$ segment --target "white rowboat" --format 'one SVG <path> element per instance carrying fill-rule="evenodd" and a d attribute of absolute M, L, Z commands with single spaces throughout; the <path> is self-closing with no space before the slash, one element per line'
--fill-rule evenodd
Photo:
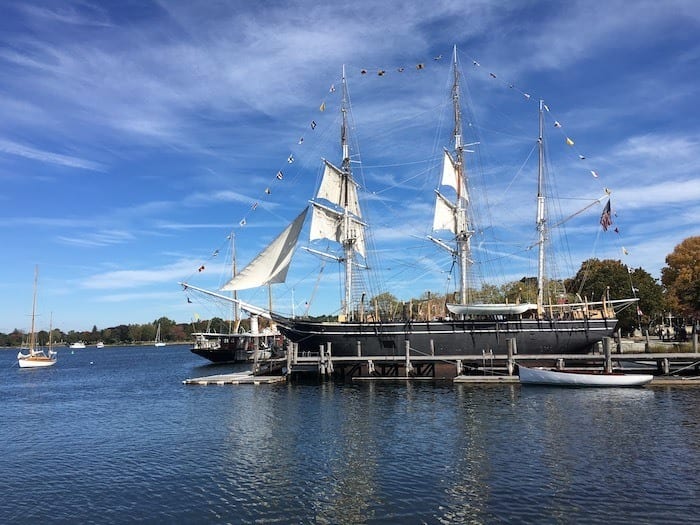
<path fill-rule="evenodd" d="M 521 384 L 584 387 L 628 387 L 645 385 L 653 380 L 653 375 L 647 374 L 634 374 L 590 372 L 558 371 L 539 367 L 530 369 L 519 364 L 518 373 Z"/>

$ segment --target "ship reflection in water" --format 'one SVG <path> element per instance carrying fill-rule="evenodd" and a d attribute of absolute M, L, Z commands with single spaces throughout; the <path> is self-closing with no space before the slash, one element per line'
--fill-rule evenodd
<path fill-rule="evenodd" d="M 138 347 L 91 348 L 68 356 L 52 368 L 27 373 L 15 367 L 15 351 L 0 352 L 0 383 L 3 456 L 0 473 L 5 494 L 15 487 L 41 487 L 50 498 L 5 498 L 0 510 L 0 523 L 165 521 L 174 522 L 384 523 L 555 522 L 693 522 L 700 511 L 697 474 L 700 464 L 697 441 L 700 413 L 695 389 L 666 388 L 618 389 L 557 389 L 514 385 L 474 386 L 465 384 L 382 382 L 219 386 L 184 386 L 181 379 L 195 375 L 203 362 L 184 345 L 172 345 L 165 354 Z M 42 454 L 49 439 L 52 454 Z"/>

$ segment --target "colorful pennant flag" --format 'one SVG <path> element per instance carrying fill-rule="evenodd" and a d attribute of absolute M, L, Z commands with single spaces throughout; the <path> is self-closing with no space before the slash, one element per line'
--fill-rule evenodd
<path fill-rule="evenodd" d="M 574 145 L 574 141 L 571 138 L 567 137 L 566 136 L 566 141 L 567 145 L 572 146 Z"/>

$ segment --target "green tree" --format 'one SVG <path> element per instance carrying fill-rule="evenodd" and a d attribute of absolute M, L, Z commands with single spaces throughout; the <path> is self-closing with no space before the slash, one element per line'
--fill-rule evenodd
<path fill-rule="evenodd" d="M 648 326 L 655 319 L 660 318 L 667 309 L 666 302 L 663 291 L 663 287 L 646 271 L 640 267 L 633 270 L 630 274 L 631 281 L 635 291 L 635 295 L 640 299 L 638 305 L 639 309 L 638 313 L 642 326 Z"/>
<path fill-rule="evenodd" d="M 371 301 L 369 311 L 377 314 L 379 318 L 387 319 L 392 317 L 396 311 L 400 311 L 399 309 L 400 301 L 392 294 L 388 292 L 384 292 L 374 297 Z"/>
<path fill-rule="evenodd" d="M 608 295 L 611 300 L 620 299 L 628 299 L 633 297 L 633 278 L 627 266 L 618 260 L 606 260 L 590 259 L 583 262 L 575 277 L 565 282 L 567 290 L 577 294 L 583 299 L 591 301 L 599 301 Z M 637 309 L 634 305 L 618 312 L 618 327 L 624 332 L 628 332 L 639 326 L 639 321 Z"/>
<path fill-rule="evenodd" d="M 176 326 L 176 322 L 166 317 L 162 317 L 152 322 L 153 330 L 153 336 L 148 338 L 149 339 L 144 338 L 143 340 L 155 340 L 155 333 L 157 328 L 159 324 L 161 328 L 161 341 L 167 341 L 171 340 L 171 332 L 173 327 Z"/>
<path fill-rule="evenodd" d="M 142 326 L 137 324 L 130 324 L 128 327 L 128 341 L 133 342 L 143 341 L 143 333 Z"/>
<path fill-rule="evenodd" d="M 537 281 L 536 277 L 523 277 L 522 279 L 504 284 L 500 288 L 502 297 L 501 302 L 506 301 L 510 303 L 518 303 L 535 302 L 537 297 Z"/>
<path fill-rule="evenodd" d="M 666 257 L 666 265 L 661 272 L 661 280 L 666 289 L 668 305 L 674 311 L 688 317 L 698 317 L 700 313 L 700 236 L 688 237 L 674 248 L 673 252 Z"/>

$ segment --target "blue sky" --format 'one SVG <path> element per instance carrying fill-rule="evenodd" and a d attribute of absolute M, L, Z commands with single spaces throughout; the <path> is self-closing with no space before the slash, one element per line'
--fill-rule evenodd
<path fill-rule="evenodd" d="M 686 237 L 700 233 L 699 135 L 700 5 L 693 1 L 519 2 L 470 1 L 400 2 L 231 2 L 29 2 L 9 0 L 0 5 L 0 233 L 2 241 L 0 332 L 29 328 L 34 265 L 40 265 L 39 327 L 48 327 L 49 312 L 62 330 L 104 328 L 120 323 L 146 323 L 165 315 L 179 322 L 225 314 L 220 307 L 181 292 L 179 280 L 214 289 L 225 281 L 227 236 L 234 231 L 239 265 L 248 261 L 300 211 L 318 184 L 322 156 L 339 163 L 338 105 L 341 68 L 345 65 L 352 105 L 355 169 L 373 228 L 372 267 L 381 270 L 383 287 L 404 300 L 428 290 L 444 292 L 451 261 L 426 241 L 442 146 L 449 146 L 449 55 L 456 44 L 470 110 L 464 122 L 480 143 L 471 157 L 473 183 L 483 182 L 489 195 L 491 227 L 512 250 L 479 245 L 474 248 L 502 270 L 507 280 L 535 274 L 526 246 L 533 236 L 534 194 L 530 153 L 536 138 L 537 98 L 547 102 L 548 152 L 559 163 L 557 188 L 565 216 L 611 189 L 616 232 L 600 230 L 601 204 L 572 219 L 564 277 L 571 276 L 587 257 L 616 258 L 659 277 L 666 255 Z M 300 251 L 286 283 L 275 287 L 274 300 L 281 310 L 301 312 L 311 298 L 311 314 L 334 312 L 338 303 L 337 271 L 330 263 L 318 279 L 319 259 Z M 251 290 L 244 298 L 265 305 L 265 293 Z"/>

